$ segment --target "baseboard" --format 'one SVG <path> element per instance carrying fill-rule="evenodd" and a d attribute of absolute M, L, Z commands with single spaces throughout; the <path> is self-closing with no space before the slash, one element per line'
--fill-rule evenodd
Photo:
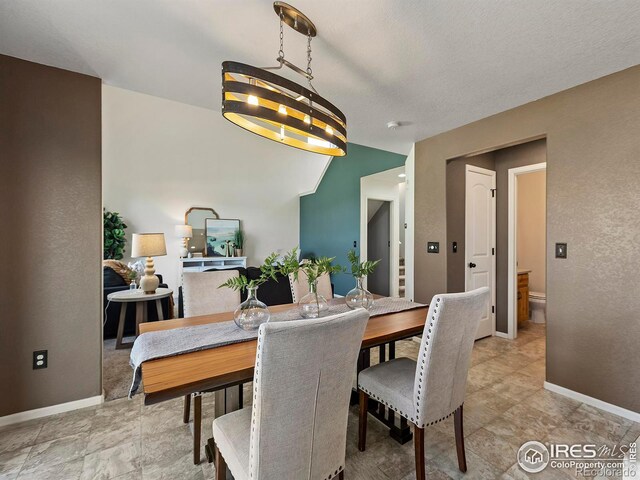
<path fill-rule="evenodd" d="M 640 422 L 640 413 L 629 410 L 623 408 L 603 401 L 580 393 L 545 381 L 544 386 L 545 389 L 600 409 L 605 411 L 636 422 Z"/>
<path fill-rule="evenodd" d="M 495 331 L 495 336 L 502 338 L 509 339 L 510 339 L 509 335 L 507 333 Z"/>
<path fill-rule="evenodd" d="M 57 414 L 102 404 L 104 401 L 104 396 L 102 395 L 92 397 L 50 406 L 17 413 L 5 416 L 0 418 L 0 427 Z"/>

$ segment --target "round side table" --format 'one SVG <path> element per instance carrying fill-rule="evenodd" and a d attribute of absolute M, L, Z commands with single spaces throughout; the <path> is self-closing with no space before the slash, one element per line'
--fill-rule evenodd
<path fill-rule="evenodd" d="M 123 343 L 122 341 L 126 314 L 128 303 L 135 303 L 136 309 L 136 335 L 139 335 L 139 325 L 147 320 L 147 310 L 144 303 L 151 301 L 155 301 L 158 316 L 158 320 L 164 320 L 161 303 L 160 300 L 173 294 L 172 290 L 168 288 L 157 288 L 156 292 L 152 294 L 146 294 L 141 290 L 129 290 L 111 293 L 107 297 L 108 301 L 113 302 L 122 303 L 120 312 L 116 343 L 115 349 L 120 349 L 130 347 L 133 343 Z"/>

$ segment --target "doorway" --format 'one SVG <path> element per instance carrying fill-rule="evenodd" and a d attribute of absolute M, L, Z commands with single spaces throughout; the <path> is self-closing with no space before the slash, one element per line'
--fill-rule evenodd
<path fill-rule="evenodd" d="M 384 296 L 390 296 L 391 232 L 391 202 L 387 201 L 372 199 L 368 199 L 367 206 L 367 216 L 368 220 L 367 237 L 367 250 L 369 258 L 381 260 L 372 274 L 368 275 L 368 290 L 372 293 Z"/>
<path fill-rule="evenodd" d="M 496 268 L 495 248 L 496 244 L 496 172 L 491 170 L 471 165 L 466 165 L 465 194 L 465 290 L 468 291 L 483 287 L 488 287 L 490 291 L 490 299 L 481 318 L 476 335 L 476 339 L 493 335 L 495 331 L 495 302 L 496 290 L 495 286 Z"/>
<path fill-rule="evenodd" d="M 406 176 L 404 166 L 360 178 L 360 261 L 381 259 L 381 263 L 373 274 L 363 279 L 363 286 L 374 293 L 392 296 L 399 296 L 401 289 L 401 282 L 404 288 L 404 276 L 402 270 L 401 246 L 405 238 L 406 223 L 400 221 L 404 217 Z M 369 234 L 369 220 L 375 222 L 371 225 L 376 229 L 374 234 Z M 370 251 L 369 244 L 375 249 Z"/>
<path fill-rule="evenodd" d="M 517 338 L 519 326 L 530 320 L 536 323 L 546 323 L 546 166 L 546 162 L 508 169 L 509 218 L 508 223 L 508 338 Z"/>

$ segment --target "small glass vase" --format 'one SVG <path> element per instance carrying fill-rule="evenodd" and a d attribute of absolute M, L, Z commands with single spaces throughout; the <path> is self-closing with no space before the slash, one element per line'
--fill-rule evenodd
<path fill-rule="evenodd" d="M 374 303 L 374 299 L 372 294 L 367 290 L 363 286 L 363 281 L 362 277 L 356 277 L 356 287 L 347 293 L 345 300 L 347 305 L 352 309 L 361 308 L 370 309 Z"/>
<path fill-rule="evenodd" d="M 321 295 L 317 293 L 317 281 L 309 282 L 309 293 L 302 297 L 298 303 L 299 308 L 299 312 L 303 318 L 317 318 L 322 316 L 328 311 L 329 307 L 327 300 Z"/>
<path fill-rule="evenodd" d="M 129 285 L 129 289 L 130 291 L 134 291 L 137 290 L 137 284 L 135 280 L 132 280 Z"/>
<path fill-rule="evenodd" d="M 257 293 L 258 287 L 247 287 L 247 299 L 239 305 L 237 309 L 234 312 L 234 321 L 238 327 L 249 331 L 258 329 L 260 325 L 269 321 L 270 319 L 270 313 L 266 305 L 257 299 Z"/>

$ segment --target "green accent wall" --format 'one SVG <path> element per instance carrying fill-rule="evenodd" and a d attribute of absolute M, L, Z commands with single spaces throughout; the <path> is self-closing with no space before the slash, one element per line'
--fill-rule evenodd
<path fill-rule="evenodd" d="M 356 250 L 359 254 L 360 232 L 360 178 L 405 165 L 406 156 L 355 144 L 349 143 L 346 157 L 334 157 L 315 193 L 300 197 L 300 249 L 303 257 L 320 256 L 336 257 L 335 262 L 348 268 L 347 253 L 353 246 L 353 241 L 358 242 Z M 355 286 L 353 278 L 347 274 L 339 274 L 332 277 L 336 294 L 344 295 Z"/>

